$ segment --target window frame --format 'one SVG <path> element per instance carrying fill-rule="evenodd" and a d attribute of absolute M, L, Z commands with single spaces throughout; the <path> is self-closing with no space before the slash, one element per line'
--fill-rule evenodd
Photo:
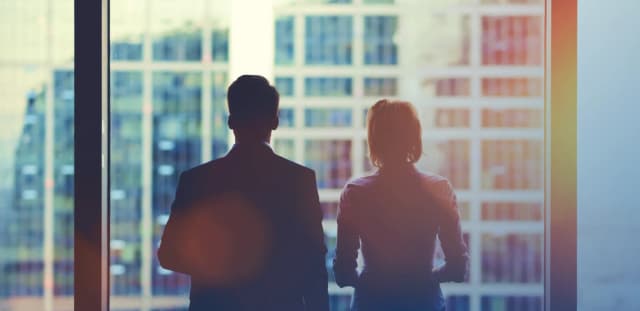
<path fill-rule="evenodd" d="M 74 310 L 109 311 L 109 173 L 109 22 L 109 0 L 75 0 L 74 8 L 75 96 L 74 147 L 75 170 L 74 191 Z M 545 310 L 576 310 L 577 306 L 577 146 L 577 0 L 546 0 L 545 7 L 545 222 L 544 302 Z"/>
<path fill-rule="evenodd" d="M 74 245 L 74 310 L 86 310 L 109 311 L 109 195 L 108 191 L 109 179 L 109 57 L 109 0 L 74 0 L 74 86 L 75 90 L 74 103 Z"/>
<path fill-rule="evenodd" d="M 577 29 L 577 0 L 546 0 L 545 7 L 545 57 L 545 210 L 545 246 L 544 292 L 545 310 L 577 310 Z"/>

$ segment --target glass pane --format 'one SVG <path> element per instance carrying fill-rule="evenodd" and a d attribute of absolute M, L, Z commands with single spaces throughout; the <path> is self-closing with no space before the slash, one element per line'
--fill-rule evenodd
<path fill-rule="evenodd" d="M 469 189 L 471 180 L 470 169 L 471 156 L 470 151 L 471 146 L 469 140 L 460 140 L 450 139 L 452 140 L 434 141 L 425 141 L 423 144 L 425 156 L 417 165 L 423 169 L 432 171 L 442 176 L 446 176 L 449 180 L 455 189 Z"/>
<path fill-rule="evenodd" d="M 397 20 L 397 16 L 365 16 L 364 39 L 365 48 L 364 63 L 368 65 L 393 65 L 398 63 L 398 51 L 394 36 L 396 35 L 398 21 Z"/>
<path fill-rule="evenodd" d="M 284 97 L 291 97 L 295 95 L 295 81 L 293 77 L 276 77 L 275 80 L 275 86 L 279 93 L 281 98 Z"/>
<path fill-rule="evenodd" d="M 543 182 L 543 142 L 530 140 L 486 140 L 482 142 L 482 167 L 483 189 L 508 190 L 542 190 Z"/>
<path fill-rule="evenodd" d="M 0 40 L 6 44 L 0 50 L 0 149 L 7 152 L 0 153 L 0 195 L 3 199 L 0 203 L 0 308 L 15 311 L 40 310 L 72 310 L 74 289 L 73 276 L 74 227 L 73 220 L 74 196 L 74 75 L 73 68 L 74 14 L 73 0 L 56 1 L 23 1 L 3 3 L 0 12 Z"/>
<path fill-rule="evenodd" d="M 543 95 L 543 80 L 540 78 L 482 78 L 482 84 L 483 96 L 492 97 L 539 97 Z"/>
<path fill-rule="evenodd" d="M 153 18 L 149 18 L 151 38 L 153 61 L 200 61 L 202 58 L 203 31 L 202 26 L 202 19 L 204 8 L 204 2 L 201 0 L 190 0 L 188 5 L 169 0 L 155 0 L 149 2 L 150 6 L 147 9 Z M 129 14 L 123 11 L 122 14 Z"/>
<path fill-rule="evenodd" d="M 352 63 L 353 19 L 351 16 L 306 16 L 305 59 L 307 65 L 348 65 Z"/>
<path fill-rule="evenodd" d="M 474 1 L 470 0 L 424 1 L 363 0 L 355 1 L 309 0 L 274 0 L 274 12 L 251 12 L 264 15 L 266 20 L 251 27 L 272 28 L 267 37 L 273 54 L 263 68 L 273 68 L 273 75 L 268 77 L 281 94 L 280 129 L 274 133 L 271 145 L 277 153 L 315 169 L 322 202 L 329 272 L 334 249 L 336 206 L 340 191 L 349 179 L 376 171 L 368 159 L 365 124 L 367 108 L 383 97 L 414 101 L 424 129 L 424 155 L 417 167 L 445 176 L 456 188 L 463 228 L 471 251 L 471 278 L 466 284 L 442 285 L 449 310 L 480 310 L 502 306 L 507 310 L 534 310 L 543 293 L 540 278 L 522 279 L 516 268 L 542 258 L 539 249 L 527 244 L 542 238 L 542 116 L 543 102 L 542 43 L 543 2 L 503 1 Z M 174 196 L 177 176 L 186 169 L 225 154 L 234 139 L 227 128 L 226 87 L 236 76 L 229 69 L 250 59 L 252 53 L 229 55 L 230 46 L 239 42 L 230 28 L 232 17 L 230 1 L 189 0 L 185 1 L 152 0 L 141 4 L 112 0 L 112 17 L 125 22 L 112 26 L 112 83 L 122 83 L 111 90 L 114 106 L 112 121 L 120 127 L 114 131 L 112 157 L 123 164 L 113 164 L 112 198 L 119 211 L 112 221 L 112 232 L 121 232 L 113 242 L 112 268 L 114 308 L 125 310 L 168 310 L 187 307 L 189 278 L 160 268 L 154 255 Z M 332 310 L 348 310 L 353 289 L 342 289 L 330 281 Z M 500 282 L 482 276 L 496 274 Z M 503 249 L 513 258 L 502 259 Z"/>
<path fill-rule="evenodd" d="M 426 126 L 437 128 L 469 128 L 471 125 L 471 112 L 469 108 L 426 108 L 424 114 L 424 120 L 427 122 Z"/>
<path fill-rule="evenodd" d="M 273 148 L 276 153 L 284 157 L 291 159 L 293 159 L 295 154 L 295 148 L 294 141 L 290 139 L 274 139 L 273 144 Z"/>
<path fill-rule="evenodd" d="M 228 63 L 229 57 L 229 2 L 190 0 L 184 3 L 163 0 L 135 1 L 111 0 L 111 7 L 111 182 L 110 186 L 111 198 L 111 309 L 116 310 L 181 310 L 188 306 L 189 277 L 160 268 L 156 256 L 156 250 L 167 219 L 180 173 L 205 161 L 222 156 L 229 150 L 229 132 L 227 121 L 226 94 L 229 81 Z M 116 55 L 116 48 L 124 51 Z"/>
<path fill-rule="evenodd" d="M 317 182 L 319 188 L 329 188 L 338 189 L 342 188 L 351 176 L 351 141 L 347 140 L 311 140 L 305 142 L 305 165 L 313 169 L 316 173 Z"/>
<path fill-rule="evenodd" d="M 294 16 L 284 16 L 276 18 L 275 27 L 275 65 L 289 65 L 294 63 Z"/>
<path fill-rule="evenodd" d="M 439 97 L 465 97 L 471 95 L 471 80 L 467 78 L 444 78 L 442 79 L 428 79 L 423 82 L 422 85 L 424 93 L 428 96 Z"/>
<path fill-rule="evenodd" d="M 291 108 L 280 108 L 279 111 L 279 127 L 286 128 L 290 128 L 295 126 L 295 109 Z"/>
<path fill-rule="evenodd" d="M 408 37 L 403 42 L 420 42 L 420 44 L 411 44 L 412 51 L 406 51 L 402 50 L 401 53 L 406 53 L 413 56 L 409 61 L 414 65 L 429 67 L 440 67 L 467 66 L 471 65 L 471 55 L 478 52 L 473 50 L 471 44 L 472 31 L 475 27 L 471 22 L 470 16 L 457 14 L 452 9 L 450 14 L 445 7 L 425 1 L 419 8 L 413 8 L 414 12 L 406 15 L 417 21 L 411 32 L 405 32 L 403 35 Z M 438 12 L 425 17 L 422 12 Z M 470 0 L 461 0 L 460 2 L 473 2 Z M 445 1 L 453 5 L 455 1 Z M 473 5 L 469 4 L 469 8 Z M 416 16 L 419 14 L 423 16 Z"/>
<path fill-rule="evenodd" d="M 227 121 L 228 115 L 226 105 L 226 90 L 228 83 L 228 75 L 226 71 L 216 71 L 212 73 L 211 84 L 211 121 L 211 154 L 212 158 L 217 158 L 224 155 L 228 150 L 229 144 L 228 140 L 230 132 L 228 128 Z"/>
<path fill-rule="evenodd" d="M 398 82 L 396 78 L 364 78 L 364 95 L 367 96 L 377 97 L 388 96 L 396 96 L 398 92 Z"/>
<path fill-rule="evenodd" d="M 510 202 L 482 202 L 482 220 L 493 221 L 543 221 L 543 207 L 541 203 L 537 202 L 532 203 L 522 202 Z"/>
<path fill-rule="evenodd" d="M 340 109 L 337 108 L 333 109 L 305 109 L 305 127 L 350 127 L 352 123 L 352 109 Z"/>
<path fill-rule="evenodd" d="M 543 301 L 541 297 L 535 296 L 503 296 L 494 295 L 490 296 L 483 296 L 481 302 L 481 311 L 506 310 L 520 310 L 527 311 L 529 310 L 534 311 L 543 310 Z"/>
<path fill-rule="evenodd" d="M 311 97 L 311 96 L 330 97 L 348 96 L 352 95 L 352 78 L 336 78 L 315 77 L 311 78 L 305 78 L 305 95 Z"/>
<path fill-rule="evenodd" d="M 544 122 L 544 115 L 542 109 L 529 109 L 507 108 L 501 109 L 496 108 L 492 109 L 482 109 L 482 126 L 488 128 L 537 128 L 542 129 Z"/>
<path fill-rule="evenodd" d="M 482 38 L 483 46 L 482 61 L 483 65 L 515 65 L 538 66 L 542 65 L 543 55 L 542 47 L 544 38 L 543 31 L 543 18 L 539 16 L 486 16 L 482 18 Z"/>
<path fill-rule="evenodd" d="M 482 279 L 484 283 L 540 283 L 542 279 L 542 262 L 543 242 L 542 236 L 535 234 L 499 234 L 485 233 L 482 237 Z"/>

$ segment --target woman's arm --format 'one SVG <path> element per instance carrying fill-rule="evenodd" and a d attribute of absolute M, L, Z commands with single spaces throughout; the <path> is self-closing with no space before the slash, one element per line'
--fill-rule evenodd
<path fill-rule="evenodd" d="M 357 215 L 353 212 L 353 190 L 349 184 L 344 189 L 341 195 L 337 219 L 337 239 L 336 254 L 333 262 L 333 266 L 336 282 L 340 287 L 349 286 L 355 286 L 358 280 L 357 263 L 358 250 L 360 246 L 359 236 L 356 227 L 355 223 Z"/>
<path fill-rule="evenodd" d="M 438 204 L 439 218 L 439 232 L 438 234 L 445 257 L 445 264 L 433 270 L 433 276 L 440 282 L 464 282 L 467 278 L 469 267 L 469 258 L 466 245 L 462 235 L 456 197 L 451 185 L 446 179 L 437 184 L 437 191 L 435 195 Z"/>

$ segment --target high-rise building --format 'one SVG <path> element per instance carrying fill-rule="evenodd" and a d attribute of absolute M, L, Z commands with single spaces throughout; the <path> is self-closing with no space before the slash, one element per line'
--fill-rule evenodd
<path fill-rule="evenodd" d="M 274 134 L 272 144 L 276 152 L 315 169 L 324 216 L 328 271 L 335 247 L 337 202 L 341 188 L 350 179 L 374 169 L 368 161 L 365 124 L 367 108 L 380 98 L 411 100 L 417 108 L 424 128 L 424 155 L 418 167 L 446 176 L 457 190 L 463 229 L 471 257 L 471 274 L 468 283 L 443 285 L 450 310 L 542 310 L 543 188 L 543 0 L 452 0 L 440 1 L 408 0 L 275 0 L 270 24 L 273 28 L 272 80 L 281 94 L 280 127 Z M 230 71 L 233 61 L 230 2 L 149 0 L 140 2 L 112 1 L 111 74 L 111 293 L 113 310 L 176 310 L 187 305 L 188 277 L 162 269 L 154 257 L 181 171 L 224 154 L 232 142 L 226 126 L 225 91 L 233 76 Z M 29 94 L 22 135 L 16 148 L 15 181 L 6 232 L 16 239 L 4 239 L 0 256 L 0 296 L 5 297 L 38 297 L 47 291 L 46 266 L 51 265 L 54 299 L 69 300 L 73 291 L 73 68 L 61 67 L 51 71 L 52 88 Z M 340 289 L 330 280 L 332 310 L 347 310 L 352 290 Z M 52 232 L 45 232 L 43 224 L 48 213 L 53 220 Z M 52 252 L 46 252 L 45 235 L 52 234 Z M 47 125 L 47 100 L 52 100 L 51 125 Z M 48 206 L 43 193 L 52 186 L 52 201 Z M 48 138 L 55 153 L 45 153 Z M 51 180 L 46 180 L 46 166 L 51 165 Z"/>

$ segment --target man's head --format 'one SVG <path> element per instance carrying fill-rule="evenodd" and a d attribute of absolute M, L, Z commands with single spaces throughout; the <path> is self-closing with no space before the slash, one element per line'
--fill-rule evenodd
<path fill-rule="evenodd" d="M 270 85 L 267 79 L 258 75 L 243 75 L 238 78 L 229 86 L 227 94 L 229 113 L 230 113 L 228 123 L 229 127 L 234 130 L 237 138 L 240 135 L 257 139 L 264 139 L 269 137 L 271 130 L 277 129 L 278 123 L 278 113 L 279 95 L 276 89 Z"/>

